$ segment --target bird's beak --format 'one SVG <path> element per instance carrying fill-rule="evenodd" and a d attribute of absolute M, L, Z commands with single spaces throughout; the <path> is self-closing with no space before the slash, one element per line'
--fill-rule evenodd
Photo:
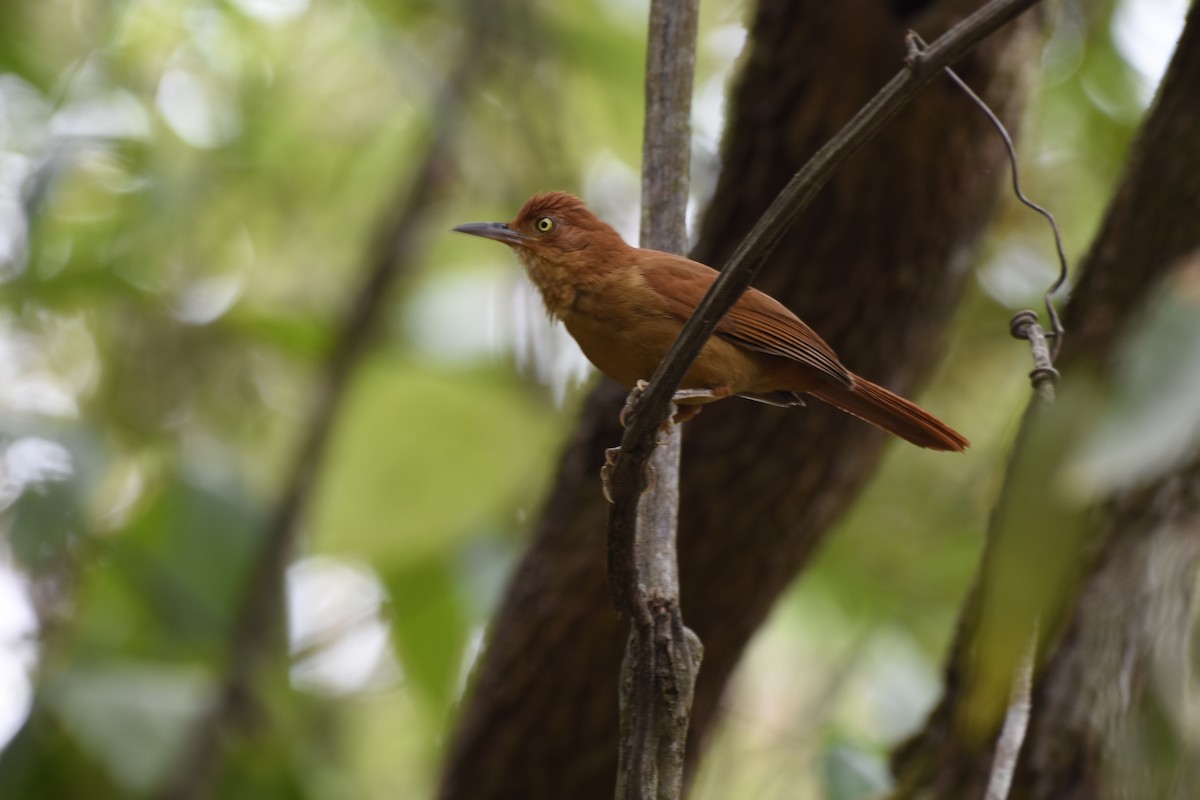
<path fill-rule="evenodd" d="M 455 232 L 459 232 L 499 241 L 511 245 L 521 245 L 526 243 L 529 237 L 522 233 L 510 227 L 507 223 L 497 222 L 480 222 L 460 225 L 451 230 Z"/>

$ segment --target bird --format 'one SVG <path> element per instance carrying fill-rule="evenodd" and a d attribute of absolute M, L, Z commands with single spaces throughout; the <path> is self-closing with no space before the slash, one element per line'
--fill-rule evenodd
<path fill-rule="evenodd" d="M 451 230 L 508 244 L 539 292 L 549 316 L 562 322 L 590 362 L 604 374 L 631 390 L 650 377 L 719 273 L 710 267 L 679 255 L 632 246 L 573 194 L 555 191 L 533 194 L 511 222 L 482 222 L 461 224 Z M 682 380 L 674 399 L 681 411 L 675 421 L 686 421 L 706 404 L 735 396 L 783 408 L 804 405 L 804 397 L 814 397 L 916 445 L 930 450 L 962 452 L 969 444 L 966 438 L 921 407 L 851 372 L 822 338 L 777 299 L 750 287 L 725 315 Z"/>

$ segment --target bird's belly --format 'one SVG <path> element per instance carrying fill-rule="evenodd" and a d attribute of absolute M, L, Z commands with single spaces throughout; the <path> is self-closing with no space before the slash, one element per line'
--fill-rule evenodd
<path fill-rule="evenodd" d="M 633 325 L 629 321 L 598 319 L 592 316 L 575 313 L 567 316 L 564 322 L 568 331 L 594 366 L 610 378 L 627 387 L 631 387 L 639 380 L 649 379 L 683 328 L 679 321 L 669 317 L 642 317 Z M 758 380 L 757 357 L 721 339 L 714 337 L 708 341 L 681 383 L 681 389 L 729 389 L 721 395 L 751 391 Z"/>

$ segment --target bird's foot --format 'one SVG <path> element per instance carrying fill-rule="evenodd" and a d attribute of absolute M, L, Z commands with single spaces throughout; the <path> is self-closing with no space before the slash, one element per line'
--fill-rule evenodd
<path fill-rule="evenodd" d="M 611 447 L 604 450 L 604 463 L 600 470 L 600 477 L 602 485 L 603 496 L 610 505 L 614 502 L 611 491 L 610 478 L 618 456 L 620 452 L 620 447 Z"/>
<path fill-rule="evenodd" d="M 672 421 L 677 425 L 688 421 L 700 413 L 703 408 L 703 404 L 695 403 L 687 403 L 683 401 L 696 400 L 713 401 L 730 396 L 731 390 L 727 387 L 722 386 L 712 389 L 689 389 L 679 390 L 675 392 L 672 399 L 676 406 L 676 412 Z"/>
<path fill-rule="evenodd" d="M 611 476 L 621 449 L 618 445 L 618 447 L 606 448 L 604 452 L 604 463 L 600 470 L 600 474 L 603 496 L 609 504 L 614 504 L 611 485 Z M 656 471 L 652 464 L 646 463 L 646 484 L 642 489 L 642 493 L 650 491 L 656 486 Z"/>
<path fill-rule="evenodd" d="M 679 403 L 682 401 L 695 399 L 716 400 L 728 396 L 729 390 L 720 388 L 718 389 L 689 389 L 677 390 L 673 396 L 673 402 Z"/>
<path fill-rule="evenodd" d="M 679 425 L 695 417 L 702 409 L 702 404 L 685 402 L 695 400 L 715 401 L 729 396 L 731 391 L 726 387 L 718 387 L 714 389 L 689 389 L 677 390 L 671 398 L 676 407 L 674 415 L 660 428 L 660 434 L 669 430 L 671 424 Z M 630 391 L 618 419 L 622 428 L 627 428 L 630 416 L 649 384 L 644 380 L 639 380 Z M 658 438 L 655 443 L 662 444 L 662 439 Z"/>
<path fill-rule="evenodd" d="M 649 385 L 647 381 L 639 379 L 631 390 L 627 396 L 625 403 L 618 417 L 619 423 L 623 429 L 628 427 L 628 422 L 629 418 L 641 397 Z"/>

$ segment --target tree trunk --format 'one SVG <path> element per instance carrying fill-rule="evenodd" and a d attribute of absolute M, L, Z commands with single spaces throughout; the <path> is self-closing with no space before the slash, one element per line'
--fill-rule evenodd
<path fill-rule="evenodd" d="M 912 389 L 934 361 L 1004 169 L 1001 145 L 979 111 L 946 81 L 937 81 L 833 180 L 780 245 L 758 283 L 821 332 L 851 369 L 902 393 Z M 626 627 L 610 610 L 604 571 L 605 505 L 597 477 L 604 449 L 620 440 L 616 419 L 625 392 L 605 381 L 588 398 L 532 543 L 511 579 L 449 749 L 441 791 L 442 800 L 505 798 L 611 798 L 616 764 L 617 680 Z M 747 641 L 834 521 L 856 495 L 877 462 L 884 438 L 867 425 L 829 408 L 778 410 L 730 400 L 709 408 L 687 427 L 684 457 L 679 547 L 684 615 L 705 644 L 705 661 L 697 684 L 689 759 L 694 764 L 723 688 Z M 753 22 L 740 77 L 731 97 L 722 172 L 693 257 L 719 267 L 786 181 L 901 65 L 908 27 L 931 39 L 978 5 L 974 2 L 763 2 Z M 1011 124 L 1018 117 L 1027 89 L 1027 66 L 1039 49 L 1041 16 L 1034 12 L 1003 29 L 957 66 L 962 76 Z"/>
<path fill-rule="evenodd" d="M 1082 800 L 1086 798 L 1192 798 L 1200 796 L 1200 753 L 1192 720 L 1190 741 L 1180 717 L 1187 686 L 1197 567 L 1200 562 L 1200 458 L 1193 459 L 1143 485 L 1114 492 L 1101 506 L 1079 512 L 1084 534 L 1070 554 L 1078 572 L 1041 642 L 1030 724 L 1010 797 L 1034 800 Z M 1068 334 L 1059 367 L 1065 392 L 1094 369 L 1111 382 L 1117 350 L 1126 344 L 1152 294 L 1177 297 L 1199 315 L 1200 248 L 1200 104 L 1200 6 L 1193 7 L 1173 61 L 1131 154 L 1118 190 L 1087 258 L 1066 319 Z M 963 729 L 968 696 L 976 689 L 982 665 L 977 655 L 990 645 L 981 631 L 981 595 L 1001 549 L 994 528 L 977 583 L 948 663 L 945 694 L 923 730 L 896 753 L 897 798 L 980 798 L 991 768 L 994 725 L 981 737 Z M 1019 443 L 1013 465 L 1021 463 L 1021 450 L 1034 445 L 1031 437 Z M 1026 552 L 1027 564 L 1044 556 Z M 1009 484 L 1021 480 L 1010 467 Z"/>

